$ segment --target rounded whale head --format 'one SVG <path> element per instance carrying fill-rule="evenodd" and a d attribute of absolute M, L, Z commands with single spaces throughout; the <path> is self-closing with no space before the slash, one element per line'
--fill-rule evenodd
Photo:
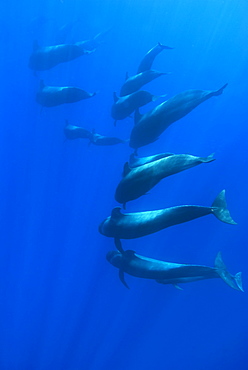
<path fill-rule="evenodd" d="M 98 230 L 100 234 L 104 235 L 104 226 L 106 219 L 102 221 L 99 225 Z"/>
<path fill-rule="evenodd" d="M 114 251 L 109 251 L 106 256 L 107 261 L 109 262 L 116 267 L 120 267 L 122 259 L 122 256 L 120 252 L 118 251 L 112 250 Z"/>

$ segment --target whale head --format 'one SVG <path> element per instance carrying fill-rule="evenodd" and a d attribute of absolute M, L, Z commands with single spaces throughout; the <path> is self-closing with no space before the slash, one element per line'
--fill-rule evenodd
<path fill-rule="evenodd" d="M 111 263 L 114 266 L 118 268 L 120 268 L 122 263 L 122 254 L 118 251 L 112 250 L 114 251 L 109 251 L 106 256 L 107 261 Z"/>

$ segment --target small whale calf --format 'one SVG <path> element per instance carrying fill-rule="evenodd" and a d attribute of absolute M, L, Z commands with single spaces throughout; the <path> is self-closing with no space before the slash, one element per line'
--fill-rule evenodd
<path fill-rule="evenodd" d="M 76 139 L 89 139 L 89 144 L 93 144 L 99 146 L 110 146 L 128 142 L 125 140 L 123 140 L 116 137 L 110 137 L 101 135 L 95 132 L 95 130 L 90 131 L 86 129 L 77 126 L 71 125 L 66 119 L 66 124 L 64 128 L 64 133 L 67 139 L 73 140 Z"/>
<path fill-rule="evenodd" d="M 105 219 L 99 226 L 99 232 L 105 236 L 114 238 L 117 249 L 122 252 L 122 248 L 120 239 L 132 239 L 142 237 L 157 232 L 166 228 L 172 226 L 193 220 L 197 218 L 212 214 L 221 221 L 228 224 L 236 224 L 234 220 L 231 217 L 227 207 L 225 196 L 225 190 L 222 190 L 214 201 L 211 207 L 207 207 L 195 205 L 185 205 L 150 211 L 122 214 L 120 207 L 117 207 L 112 210 L 111 216 Z"/>
<path fill-rule="evenodd" d="M 159 77 L 168 74 L 168 73 L 156 71 L 157 70 L 147 70 L 145 71 L 140 73 L 136 75 L 129 77 L 126 74 L 126 80 L 122 87 L 121 88 L 120 93 L 120 97 L 121 97 L 132 94 L 133 93 L 140 89 L 141 87 Z"/>
<path fill-rule="evenodd" d="M 144 115 L 140 115 L 138 111 L 136 111 L 135 124 L 131 133 L 130 140 L 130 146 L 135 149 L 146 145 L 156 141 L 169 125 L 185 116 L 200 104 L 212 97 L 221 95 L 227 84 L 226 84 L 219 89 L 214 91 L 198 90 L 188 90 L 174 96 L 156 107 Z"/>
<path fill-rule="evenodd" d="M 39 47 L 37 43 L 35 43 L 33 48 L 33 52 L 30 57 L 29 62 L 29 68 L 35 71 L 41 71 L 48 70 L 58 65 L 58 64 L 68 62 L 77 58 L 83 55 L 92 54 L 93 50 L 90 51 L 85 48 L 84 42 L 79 42 L 74 44 L 63 44 L 52 46 L 43 47 Z"/>
<path fill-rule="evenodd" d="M 40 89 L 36 96 L 36 101 L 40 104 L 45 107 L 51 107 L 67 103 L 72 103 L 80 101 L 86 99 L 90 98 L 96 95 L 96 93 L 90 93 L 77 87 L 62 87 L 46 86 L 41 79 L 40 85 Z"/>
<path fill-rule="evenodd" d="M 124 119 L 129 116 L 138 108 L 156 100 L 158 97 L 146 91 L 142 90 L 141 90 L 128 95 L 127 95 L 123 97 L 117 97 L 116 93 L 114 93 L 114 104 L 112 105 L 111 114 L 115 121 Z"/>
<path fill-rule="evenodd" d="M 192 282 L 207 279 L 220 278 L 233 289 L 243 292 L 241 273 L 240 272 L 233 276 L 228 271 L 222 259 L 221 253 L 219 252 L 215 260 L 215 267 L 209 267 L 202 265 L 172 263 L 145 257 L 137 254 L 133 250 L 128 250 L 122 253 L 118 251 L 109 251 L 106 256 L 107 259 L 111 264 L 119 269 L 119 276 L 122 283 L 128 288 L 129 288 L 124 278 L 124 272 L 135 277 L 155 280 L 156 282 L 164 284 L 171 284 L 180 289 L 177 284 Z"/>
<path fill-rule="evenodd" d="M 138 68 L 137 73 L 138 74 L 146 71 L 151 69 L 153 63 L 156 56 L 166 49 L 173 49 L 173 48 L 163 45 L 160 43 L 158 43 L 158 44 L 148 51 L 142 60 Z"/>
<path fill-rule="evenodd" d="M 136 199 L 145 194 L 150 190 L 164 178 L 196 166 L 203 163 L 208 163 L 214 161 L 213 154 L 205 158 L 186 154 L 173 154 L 140 166 L 132 169 L 129 167 L 128 162 L 125 163 L 124 168 L 123 177 L 116 189 L 115 196 L 115 200 L 125 206 L 128 201 Z"/>

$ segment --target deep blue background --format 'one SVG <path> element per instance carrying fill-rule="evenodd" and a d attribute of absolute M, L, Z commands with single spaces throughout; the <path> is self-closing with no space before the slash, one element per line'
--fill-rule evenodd
<path fill-rule="evenodd" d="M 123 246 L 148 256 L 174 262 L 205 264 L 211 266 L 219 249 L 231 274 L 242 270 L 244 287 L 247 291 L 247 207 L 247 69 L 248 1 L 218 0 L 197 1 L 193 0 L 91 0 L 60 0 L 10 1 L 0 5 L 1 45 L 0 68 L 1 80 L 0 143 L 1 193 L 0 274 L 0 370 L 84 370 L 213 369 L 247 369 L 247 294 L 232 290 L 219 279 L 186 284 L 183 291 L 153 282 L 125 276 L 131 289 L 127 290 L 118 279 L 118 271 L 106 262 L 105 254 L 114 247 L 113 240 L 98 234 L 98 225 L 116 205 L 114 191 L 121 177 L 122 166 L 132 152 L 128 145 L 109 147 L 88 147 L 85 141 L 64 141 L 63 129 L 65 120 L 106 135 L 128 138 L 133 122 L 130 118 L 119 122 L 115 129 L 110 115 L 113 91 L 119 91 L 127 71 L 134 75 L 144 54 L 159 41 L 176 48 L 159 54 L 154 63 L 154 69 L 172 72 L 145 86 L 153 94 L 167 94 L 168 98 L 189 88 L 213 90 L 230 83 L 221 97 L 211 99 L 169 128 L 156 143 L 140 149 L 140 156 L 167 151 L 205 156 L 215 152 L 216 161 L 187 171 L 164 180 L 147 195 L 126 205 L 128 211 L 156 209 L 183 204 L 210 205 L 218 193 L 225 187 L 228 206 L 237 226 L 224 225 L 211 215 L 140 239 L 123 241 Z M 71 42 L 85 40 L 108 28 L 102 45 L 92 54 L 35 75 L 27 66 L 34 38 L 43 46 L 55 43 L 58 29 L 67 22 L 76 22 L 66 41 Z M 99 91 L 96 97 L 78 103 L 40 110 L 35 98 L 42 77 L 47 85 L 76 85 L 90 92 Z M 152 109 L 152 103 L 141 111 Z"/>

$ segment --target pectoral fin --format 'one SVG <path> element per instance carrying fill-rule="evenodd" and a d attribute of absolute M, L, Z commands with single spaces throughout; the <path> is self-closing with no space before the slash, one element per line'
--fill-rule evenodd
<path fill-rule="evenodd" d="M 120 239 L 116 238 L 114 238 L 114 242 L 116 247 L 119 252 L 123 254 L 124 252 L 123 247 L 122 249 L 122 245 Z"/>
<path fill-rule="evenodd" d="M 119 277 L 121 281 L 127 289 L 130 289 L 126 282 L 125 283 L 124 275 L 124 271 L 120 269 L 119 272 Z"/>
<path fill-rule="evenodd" d="M 176 284 L 173 284 L 175 288 L 179 290 L 183 290 L 183 288 L 182 288 Z"/>

